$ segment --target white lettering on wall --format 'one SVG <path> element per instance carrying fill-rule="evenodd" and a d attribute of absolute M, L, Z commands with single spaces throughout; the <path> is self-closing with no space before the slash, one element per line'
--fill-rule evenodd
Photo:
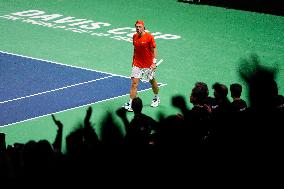
<path fill-rule="evenodd" d="M 76 18 L 72 16 L 65 16 L 61 14 L 46 14 L 46 12 L 41 10 L 26 10 L 24 11 L 12 13 L 5 15 L 0 16 L 0 18 L 12 21 L 21 21 L 21 22 L 40 26 L 69 31 L 76 33 L 83 33 L 88 34 L 95 37 L 107 37 L 121 41 L 132 42 L 132 37 L 135 32 L 136 31 L 134 27 L 129 27 L 113 28 L 106 30 L 103 29 L 112 25 L 106 22 L 94 21 L 89 19 L 81 18 Z M 164 34 L 160 32 L 151 32 L 155 39 L 172 40 L 180 39 L 182 36 L 171 34 Z M 96 30 L 100 30 L 100 32 L 95 32 Z M 149 32 L 148 30 L 145 31 Z"/>

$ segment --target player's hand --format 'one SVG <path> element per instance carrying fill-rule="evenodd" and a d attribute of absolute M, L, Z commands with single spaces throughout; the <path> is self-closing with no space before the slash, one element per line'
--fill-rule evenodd
<path fill-rule="evenodd" d="M 155 58 L 153 58 L 153 61 L 150 67 L 152 70 L 156 69 L 156 65 L 157 59 Z"/>
<path fill-rule="evenodd" d="M 156 70 L 156 64 L 154 63 L 152 63 L 150 67 L 150 68 L 154 70 L 155 68 Z"/>

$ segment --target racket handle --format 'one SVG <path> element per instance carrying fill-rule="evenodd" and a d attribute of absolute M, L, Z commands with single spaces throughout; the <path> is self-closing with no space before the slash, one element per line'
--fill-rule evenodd
<path fill-rule="evenodd" d="M 156 64 L 156 66 L 160 65 L 163 61 L 163 59 L 160 59 Z"/>

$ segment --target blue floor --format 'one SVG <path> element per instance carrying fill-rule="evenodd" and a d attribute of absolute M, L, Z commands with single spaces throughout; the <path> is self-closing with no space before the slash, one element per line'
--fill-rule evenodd
<path fill-rule="evenodd" d="M 74 108 L 107 100 L 129 94 L 130 78 L 113 74 L 107 73 L 70 66 L 58 63 L 35 59 L 7 53 L 0 51 L 0 92 L 0 113 L 1 117 L 0 122 L 0 126 L 4 126 L 42 116 Z M 150 89 L 151 87 L 149 83 L 140 83 L 138 91 Z"/>

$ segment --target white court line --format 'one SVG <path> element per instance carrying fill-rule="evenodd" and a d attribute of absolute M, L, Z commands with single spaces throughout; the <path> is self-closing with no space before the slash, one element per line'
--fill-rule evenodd
<path fill-rule="evenodd" d="M 62 87 L 55 89 L 42 92 L 30 95 L 29 95 L 22 97 L 17 98 L 8 100 L 1 102 L 0 103 L 0 104 L 4 104 L 5 103 L 19 100 L 32 97 L 37 96 L 39 95 L 48 93 L 57 91 L 66 89 L 68 88 L 77 86 L 85 84 L 90 83 L 101 80 L 106 79 L 114 76 L 108 76 L 106 77 L 101 78 L 88 81 L 75 84 L 63 87 Z"/>
<path fill-rule="evenodd" d="M 0 53 L 10 55 L 26 58 L 34 60 L 43 61 L 44 63 L 55 64 L 59 65 L 64 66 L 80 69 L 94 72 L 98 72 L 111 75 L 116 76 L 122 77 L 125 78 L 131 78 L 126 76 L 110 73 L 101 71 L 100 71 L 92 69 L 85 68 L 77 66 L 69 65 L 61 63 L 54 61 L 47 60 L 43 59 L 35 58 L 23 55 L 16 54 L 3 51 L 0 50 Z"/>
<path fill-rule="evenodd" d="M 76 68 L 80 69 L 94 72 L 98 72 L 111 75 L 106 77 L 80 83 L 71 85 L 69 86 L 63 87 L 56 89 L 51 90 L 22 97 L 17 98 L 0 102 L 0 104 L 4 104 L 5 103 L 14 101 L 31 97 L 47 93 L 65 89 L 67 88 L 76 86 L 97 81 L 102 79 L 106 79 L 115 76 L 131 79 L 130 78 L 129 76 L 124 76 L 107 72 L 104 72 L 92 69 L 85 68 L 71 65 L 69 65 L 53 61 L 46 60 L 17 54 L 6 52 L 0 50 L 0 53 L 5 54 L 21 57 L 30 59 L 35 60 L 43 61 L 45 63 L 55 64 L 69 67 Z M 64 112 L 70 110 L 79 108 L 87 106 L 94 104 L 111 100 L 119 98 L 125 96 L 129 95 L 129 92 L 128 94 L 122 95 L 115 97 L 107 99 L 84 105 L 71 108 L 56 112 L 55 112 L 48 114 L 35 117 L 20 121 L 4 125 L 0 125 L 0 127 L 3 127 L 16 124 L 35 119 L 42 117 L 48 116 L 52 114 Z M 152 88 L 148 88 L 150 89 L 146 89 L 138 91 L 138 93 L 149 90 Z M 168 84 L 157 83 L 160 84 L 160 87 L 166 86 Z"/>
<path fill-rule="evenodd" d="M 20 123 L 32 120 L 43 117 L 50 116 L 50 115 L 64 112 L 71 110 L 72 110 L 88 106 L 90 106 L 90 105 L 102 102 L 104 102 L 115 99 L 125 96 L 127 96 L 130 94 L 124 94 L 126 95 L 122 95 L 106 99 L 91 103 L 75 107 L 67 109 L 60 111 L 55 112 L 43 115 L 31 118 L 24 120 L 23 120 L 16 122 L 4 125 L 0 125 L 0 129 L 2 127 L 10 126 Z M 151 88 L 147 88 L 149 89 L 143 89 L 145 90 L 136 91 L 139 93 L 145 91 L 151 90 Z M 160 87 L 166 86 L 168 84 L 161 84 Z"/>

